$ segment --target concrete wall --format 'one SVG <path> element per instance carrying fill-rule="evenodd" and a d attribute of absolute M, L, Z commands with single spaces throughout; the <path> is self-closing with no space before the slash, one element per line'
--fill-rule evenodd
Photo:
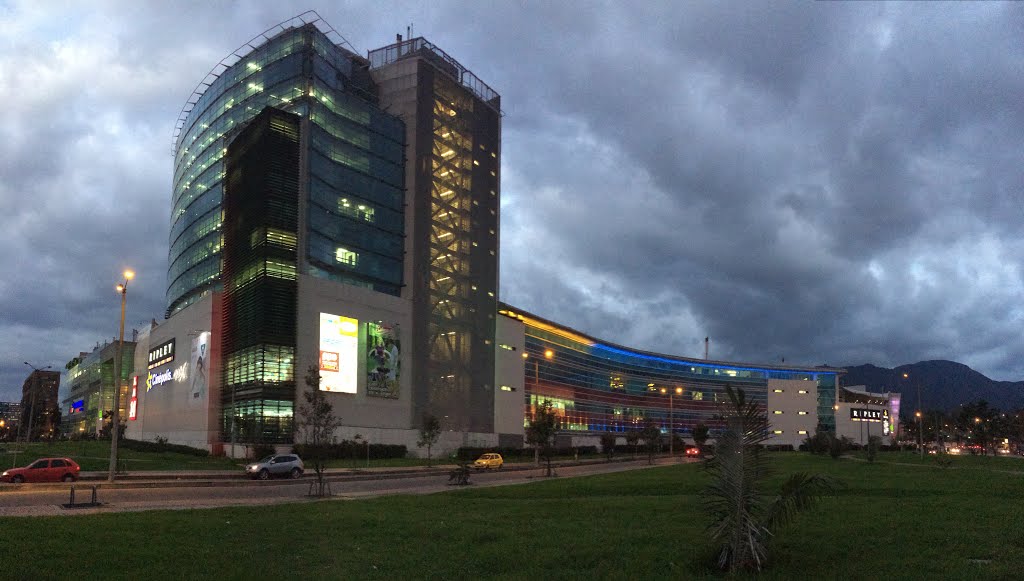
<path fill-rule="evenodd" d="M 305 400 L 302 394 L 309 389 L 304 381 L 308 368 L 319 363 L 320 327 L 320 313 L 326 313 L 353 318 L 359 320 L 359 335 L 356 362 L 356 394 L 324 392 L 343 426 L 336 434 L 337 439 L 351 438 L 356 433 L 369 437 L 371 442 L 409 445 L 409 436 L 405 433 L 414 427 L 411 390 L 415 379 L 405 364 L 413 349 L 410 333 L 410 301 L 365 289 L 300 274 L 298 281 L 298 306 L 297 343 L 295 367 L 296 393 L 295 403 L 296 417 Z M 369 378 L 368 359 L 369 351 L 366 340 L 366 322 L 379 322 L 398 326 L 400 343 L 399 350 L 400 361 L 398 398 L 394 399 L 367 395 Z M 302 441 L 302 434 L 297 430 L 296 441 Z"/>
<path fill-rule="evenodd" d="M 524 323 L 504 316 L 498 316 L 496 323 L 496 356 L 494 424 L 496 433 L 503 435 L 503 440 L 512 441 L 517 437 L 521 439 L 524 435 L 525 393 L 524 377 L 525 327 Z"/>
<path fill-rule="evenodd" d="M 798 448 L 805 438 L 814 434 L 818 423 L 817 404 L 817 390 L 815 381 L 769 379 L 767 389 L 767 415 L 774 435 L 765 443 L 769 445 L 787 445 Z"/>
<path fill-rule="evenodd" d="M 219 345 L 212 332 L 219 329 L 219 295 L 209 295 L 171 317 L 157 327 L 141 333 L 135 355 L 135 371 L 133 378 L 137 377 L 136 408 L 136 420 L 126 419 L 126 438 L 154 441 L 157 437 L 167 438 L 169 442 L 207 449 L 219 436 L 216 413 L 219 408 Z M 170 340 L 175 339 L 174 356 L 172 360 L 149 369 L 148 355 L 150 350 Z M 170 371 L 173 380 L 155 385 L 152 378 Z"/>

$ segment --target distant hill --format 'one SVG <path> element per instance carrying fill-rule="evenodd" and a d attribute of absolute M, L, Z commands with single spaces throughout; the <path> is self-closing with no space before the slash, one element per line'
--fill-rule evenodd
<path fill-rule="evenodd" d="M 984 399 L 992 406 L 1006 411 L 1024 407 L 1024 381 L 1013 382 L 992 380 L 967 366 L 953 361 L 933 360 L 900 366 L 893 369 L 879 367 L 869 364 L 843 367 L 849 372 L 843 377 L 843 386 L 865 385 L 872 392 L 901 392 L 901 409 L 912 413 L 918 406 L 918 388 L 920 384 L 921 404 L 925 410 L 953 411 L 964 403 Z M 905 372 L 909 377 L 903 378 Z"/>

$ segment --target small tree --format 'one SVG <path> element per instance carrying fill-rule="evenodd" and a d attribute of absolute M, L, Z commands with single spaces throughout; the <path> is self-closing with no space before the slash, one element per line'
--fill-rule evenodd
<path fill-rule="evenodd" d="M 694 427 L 692 435 L 694 442 L 698 449 L 698 453 L 700 457 L 704 457 L 704 446 L 709 438 L 710 432 L 709 427 L 703 423 L 699 423 Z"/>
<path fill-rule="evenodd" d="M 614 433 L 608 432 L 600 435 L 600 443 L 604 454 L 609 461 L 613 459 L 617 437 Z"/>
<path fill-rule="evenodd" d="M 330 446 L 335 442 L 334 433 L 341 424 L 341 419 L 334 415 L 332 405 L 328 402 L 324 392 L 320 390 L 320 377 L 318 365 L 311 365 L 308 370 L 305 379 L 305 383 L 308 389 L 303 392 L 304 403 L 299 406 L 299 427 L 302 432 L 306 456 L 312 463 L 316 479 L 316 496 L 325 496 L 327 485 L 325 478 L 326 461 Z"/>
<path fill-rule="evenodd" d="M 550 401 L 545 400 L 537 410 L 526 431 L 527 442 L 536 447 L 546 462 L 546 476 L 550 478 L 553 474 L 551 464 L 551 458 L 553 450 L 553 440 L 559 427 L 558 418 L 553 409 Z"/>
<path fill-rule="evenodd" d="M 657 424 L 652 420 L 648 420 L 640 432 L 640 437 L 648 451 L 648 458 L 649 464 L 653 464 L 655 454 L 659 447 L 660 449 L 661 431 Z"/>
<path fill-rule="evenodd" d="M 770 438 L 769 423 L 764 411 L 755 402 L 747 400 L 742 389 L 734 389 L 727 383 L 723 417 L 725 428 L 717 439 L 715 456 L 708 464 L 711 481 L 703 495 L 705 507 L 710 516 L 709 535 L 715 549 L 717 564 L 722 570 L 733 571 L 743 569 L 761 570 L 767 562 L 768 543 L 773 531 L 790 521 L 797 513 L 810 507 L 818 495 L 832 491 L 837 483 L 826 476 L 801 473 L 794 474 L 784 482 L 781 492 L 771 503 L 766 505 L 763 484 L 768 472 L 768 457 L 762 453 L 762 444 Z"/>
<path fill-rule="evenodd" d="M 631 430 L 626 432 L 626 436 L 625 437 L 627 445 L 632 446 L 633 450 L 633 454 L 634 458 L 636 458 L 638 445 L 641 439 L 641 432 L 637 430 Z"/>
<path fill-rule="evenodd" d="M 423 418 L 423 422 L 419 432 L 419 439 L 417 443 L 417 447 L 426 447 L 428 456 L 428 466 L 431 466 L 431 450 L 433 445 L 436 444 L 441 433 L 441 426 L 439 420 L 434 416 L 430 414 L 425 414 Z"/>

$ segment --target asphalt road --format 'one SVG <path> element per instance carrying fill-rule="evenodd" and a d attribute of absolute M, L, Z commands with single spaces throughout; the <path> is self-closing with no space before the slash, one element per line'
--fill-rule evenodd
<path fill-rule="evenodd" d="M 60 505 L 69 501 L 70 485 L 0 485 L 0 516 L 69 515 L 164 509 L 184 509 L 247 505 L 260 505 L 307 501 L 312 479 L 309 475 L 299 480 L 203 482 L 185 482 L 177 481 L 137 483 L 127 487 L 106 487 L 100 482 L 96 499 L 103 504 L 99 507 L 65 509 Z M 394 494 L 426 494 L 463 488 L 448 485 L 447 473 L 398 477 L 384 473 L 368 479 L 364 474 L 358 481 L 341 476 L 330 478 L 332 497 L 353 499 Z M 470 480 L 472 487 L 505 485 L 526 483 L 544 477 L 544 468 L 539 469 L 474 472 Z M 571 477 L 648 468 L 646 460 L 637 461 L 556 466 L 557 477 Z M 76 487 L 76 502 L 87 502 L 91 499 L 92 482 L 79 482 Z M 668 459 L 656 459 L 656 465 L 668 463 Z"/>

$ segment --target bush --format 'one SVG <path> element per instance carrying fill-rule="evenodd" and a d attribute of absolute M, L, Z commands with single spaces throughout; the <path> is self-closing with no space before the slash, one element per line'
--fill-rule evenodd
<path fill-rule="evenodd" d="M 867 458 L 870 462 L 874 462 L 877 456 L 877 454 L 881 445 L 881 436 L 870 436 L 866 448 Z"/>
<path fill-rule="evenodd" d="M 832 433 L 824 430 L 819 430 L 812 436 L 808 436 L 800 447 L 814 454 L 822 455 L 829 452 L 830 448 L 830 443 L 833 438 Z"/>
<path fill-rule="evenodd" d="M 203 457 L 209 456 L 209 451 L 179 444 L 169 444 L 165 437 L 155 442 L 127 439 L 119 440 L 119 446 L 122 448 L 141 452 L 160 453 L 170 452 Z"/>
<path fill-rule="evenodd" d="M 276 449 L 273 445 L 265 443 L 254 443 L 250 449 L 250 453 L 251 459 L 256 460 L 272 455 L 276 453 Z"/>
<path fill-rule="evenodd" d="M 323 455 L 324 460 L 363 459 L 367 458 L 367 447 L 364 441 L 343 440 L 342 442 L 324 445 L 320 451 Z M 371 459 L 385 459 L 406 458 L 408 449 L 403 445 L 379 444 L 369 444 L 369 454 Z M 304 444 L 295 444 L 292 450 L 302 458 L 312 457 L 311 446 Z"/>
<path fill-rule="evenodd" d="M 830 437 L 829 446 L 829 454 L 832 459 L 837 459 L 845 452 L 853 446 L 852 440 L 845 436 L 838 438 L 829 433 Z"/>

